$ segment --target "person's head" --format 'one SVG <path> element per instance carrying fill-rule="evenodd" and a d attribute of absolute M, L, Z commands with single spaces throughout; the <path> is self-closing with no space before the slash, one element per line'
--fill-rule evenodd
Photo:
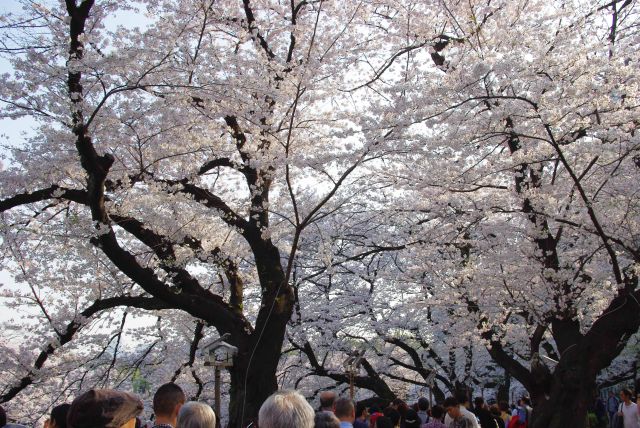
<path fill-rule="evenodd" d="M 153 397 L 153 410 L 156 417 L 161 419 L 161 423 L 168 422 L 175 426 L 178 413 L 180 409 L 187 399 L 182 389 L 174 383 L 166 383 L 159 387 Z"/>
<path fill-rule="evenodd" d="M 75 398 L 68 409 L 67 422 L 68 428 L 118 428 L 122 427 L 131 428 L 135 427 L 135 417 L 143 411 L 143 404 L 141 400 L 134 395 L 124 392 L 108 389 L 92 389 Z"/>
<path fill-rule="evenodd" d="M 441 421 L 444 416 L 445 412 L 445 410 L 442 406 L 438 405 L 436 405 L 431 408 L 431 414 L 432 418 L 436 419 Z"/>
<path fill-rule="evenodd" d="M 500 410 L 503 412 L 509 412 L 509 406 L 507 402 L 507 401 L 502 400 L 504 401 L 500 401 L 499 404 Z"/>
<path fill-rule="evenodd" d="M 490 413 L 495 416 L 499 416 L 498 417 L 501 415 L 501 411 L 498 405 L 496 404 L 494 404 L 489 407 L 489 409 Z"/>
<path fill-rule="evenodd" d="M 484 407 L 484 401 L 483 397 L 476 397 L 474 400 L 474 404 L 475 408 L 479 409 Z"/>
<path fill-rule="evenodd" d="M 404 419 L 404 427 L 407 428 L 420 428 L 421 422 L 421 420 L 418 415 L 416 411 L 412 409 L 408 409 L 405 414 Z"/>
<path fill-rule="evenodd" d="M 2 427 L 5 425 L 6 425 L 7 420 L 6 413 L 3 407 L 1 405 L 0 408 L 0 427 Z"/>
<path fill-rule="evenodd" d="M 387 407 L 383 412 L 384 416 L 390 419 L 394 427 L 399 425 L 401 417 L 400 413 L 395 408 L 391 407 Z"/>
<path fill-rule="evenodd" d="M 459 406 L 459 401 L 454 397 L 451 396 L 446 398 L 443 404 L 445 408 L 447 413 L 450 417 L 454 419 L 458 419 L 460 417 L 461 413 Z"/>
<path fill-rule="evenodd" d="M 460 405 L 466 405 L 467 402 L 468 404 L 469 399 L 467 390 L 463 388 L 456 390 L 454 396 Z"/>
<path fill-rule="evenodd" d="M 52 408 L 48 425 L 49 428 L 67 428 L 67 418 L 70 406 L 72 405 L 65 403 Z"/>
<path fill-rule="evenodd" d="M 627 403 L 632 400 L 632 395 L 633 395 L 630 389 L 625 388 L 620 391 L 620 398 L 626 403 Z"/>
<path fill-rule="evenodd" d="M 198 402 L 190 401 L 180 407 L 177 418 L 176 428 L 215 428 L 216 424 L 216 415 L 210 406 L 204 403 Z"/>
<path fill-rule="evenodd" d="M 335 415 L 340 421 L 353 422 L 355 419 L 355 407 L 352 401 L 347 398 L 341 397 L 335 401 L 334 407 L 334 411 Z"/>
<path fill-rule="evenodd" d="M 418 409 L 422 411 L 427 411 L 429 407 L 429 401 L 424 397 L 420 397 L 418 400 Z"/>
<path fill-rule="evenodd" d="M 397 398 L 392 401 L 391 407 L 392 407 L 397 410 L 401 415 L 405 413 L 408 408 L 408 407 L 407 403 L 403 400 Z"/>
<path fill-rule="evenodd" d="M 331 391 L 324 391 L 322 392 L 321 392 L 319 397 L 321 410 L 332 411 L 333 411 L 334 403 L 336 399 L 336 395 L 335 392 Z"/>
<path fill-rule="evenodd" d="M 394 428 L 395 426 L 390 418 L 389 418 L 385 416 L 379 416 L 375 421 L 375 428 Z"/>
<path fill-rule="evenodd" d="M 314 421 L 314 412 L 312 408 L 301 394 L 296 391 L 288 390 L 282 390 L 273 394 L 264 402 L 259 411 L 258 419 L 260 428 L 309 428 L 313 427 Z"/>
<path fill-rule="evenodd" d="M 522 398 L 522 404 L 525 406 L 529 406 L 531 405 L 531 401 L 529 397 L 526 396 Z"/>
<path fill-rule="evenodd" d="M 314 428 L 340 428 L 340 421 L 335 414 L 329 411 L 320 411 L 315 414 L 314 421 Z"/>
<path fill-rule="evenodd" d="M 369 413 L 367 406 L 361 403 L 356 406 L 356 418 L 365 420 Z"/>

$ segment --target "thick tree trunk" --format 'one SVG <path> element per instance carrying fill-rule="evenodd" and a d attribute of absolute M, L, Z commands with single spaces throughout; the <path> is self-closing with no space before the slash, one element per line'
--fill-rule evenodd
<path fill-rule="evenodd" d="M 231 382 L 230 389 L 229 422 L 227 426 L 233 428 L 244 428 L 251 422 L 257 422 L 259 408 L 267 398 L 278 389 L 276 376 L 286 325 L 285 314 L 273 313 L 264 329 L 256 329 L 253 334 L 238 344 L 239 351 L 234 360 L 234 365 L 230 368 Z"/>
<path fill-rule="evenodd" d="M 256 425 L 258 417 L 258 412 L 262 404 L 273 392 L 277 390 L 276 371 L 269 362 L 263 359 L 260 355 L 254 356 L 250 366 L 248 366 L 248 356 L 245 354 L 235 362 L 234 367 L 230 370 L 231 378 L 229 413 L 229 421 L 226 427 L 235 428 L 244 428 L 252 422 Z"/>
<path fill-rule="evenodd" d="M 508 404 L 510 400 L 511 376 L 506 370 L 504 377 L 502 381 L 498 386 L 497 395 L 497 402 L 506 401 Z"/>
<path fill-rule="evenodd" d="M 257 317 L 254 330 L 249 334 L 243 330 L 232 334 L 233 343 L 238 349 L 233 366 L 230 370 L 231 384 L 228 428 L 244 428 L 251 422 L 257 422 L 259 408 L 267 398 L 278 389 L 276 375 L 287 325 L 293 310 L 294 299 L 293 290 L 287 282 L 280 261 L 279 251 L 274 245 L 253 239 L 252 243 L 259 277 L 262 288 L 262 304 Z"/>
<path fill-rule="evenodd" d="M 445 398 L 445 394 L 436 384 L 433 389 L 433 403 L 429 403 L 433 406 L 437 403 L 443 403 L 446 397 Z"/>
<path fill-rule="evenodd" d="M 593 401 L 596 388 L 596 380 L 597 372 L 593 372 L 593 367 L 589 360 L 590 356 L 585 353 L 583 348 L 567 351 L 574 354 L 563 358 L 553 374 L 553 381 L 549 397 L 535 397 L 535 407 L 532 428 L 556 428 L 573 427 L 577 428 L 584 427 L 589 406 Z"/>
<path fill-rule="evenodd" d="M 637 301 L 637 290 L 634 294 L 622 295 L 614 300 L 593 325 L 586 334 L 572 334 L 570 343 L 565 343 L 560 350 L 561 358 L 550 378 L 550 388 L 546 395 L 539 391 L 532 397 L 534 401 L 534 412 L 532 428 L 546 428 L 585 427 L 587 411 L 593 401 L 596 388 L 596 379 L 599 372 L 608 366 L 624 347 L 629 337 L 639 330 L 640 322 L 640 313 Z M 565 322 L 562 328 L 554 328 L 554 335 L 557 339 L 563 336 L 560 330 L 570 324 Z"/>

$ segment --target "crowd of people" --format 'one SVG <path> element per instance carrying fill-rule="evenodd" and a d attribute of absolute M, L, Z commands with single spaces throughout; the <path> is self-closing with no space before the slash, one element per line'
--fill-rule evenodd
<path fill-rule="evenodd" d="M 440 404 L 431 406 L 427 398 L 421 397 L 412 406 L 399 398 L 389 403 L 379 399 L 368 399 L 356 405 L 350 398 L 338 397 L 334 391 L 325 391 L 320 394 L 320 406 L 317 412 L 299 392 L 291 390 L 281 390 L 271 395 L 260 408 L 257 420 L 248 425 L 253 428 L 527 428 L 534 416 L 530 401 L 526 396 L 510 406 L 505 401 L 488 405 L 482 397 L 475 397 L 472 406 L 465 391 L 449 397 Z M 183 390 L 174 383 L 167 383 L 158 388 L 153 398 L 153 414 L 151 420 L 145 422 L 140 418 L 145 406 L 139 398 L 130 393 L 108 389 L 92 389 L 76 397 L 71 404 L 63 404 L 52 408 L 50 416 L 44 423 L 44 428 L 217 428 L 220 423 L 210 405 L 201 402 L 187 401 Z M 598 398 L 594 406 L 596 411 L 606 416 L 605 426 L 613 428 L 640 428 L 640 406 L 633 401 L 634 394 L 628 388 L 620 391 L 620 401 L 611 393 L 606 402 Z M 23 424 L 7 423 L 7 415 L 0 405 L 0 428 L 24 428 Z"/>
<path fill-rule="evenodd" d="M 536 415 L 528 397 L 523 397 L 515 404 L 509 405 L 506 401 L 494 402 L 488 405 L 482 397 L 476 397 L 471 405 L 466 391 L 461 391 L 454 396 L 447 397 L 441 404 L 431 406 L 427 398 L 421 397 L 412 406 L 399 399 L 387 404 L 380 400 L 376 403 L 368 400 L 357 405 L 347 398 L 339 398 L 332 391 L 325 391 L 320 395 L 320 410 L 315 413 L 302 395 L 294 391 L 279 391 L 267 400 L 260 411 L 258 420 L 260 428 L 292 428 L 297 427 L 314 428 L 528 428 Z M 607 403 L 609 414 L 605 416 L 602 427 L 621 428 L 640 428 L 640 396 L 637 405 L 634 401 L 634 393 L 624 388 L 620 393 L 621 400 Z"/>
<path fill-rule="evenodd" d="M 201 402 L 186 401 L 186 397 L 182 389 L 174 383 L 167 383 L 158 388 L 153 399 L 153 415 L 152 420 L 144 422 L 140 417 L 144 409 L 143 402 L 136 396 L 130 393 L 109 389 L 92 389 L 76 397 L 71 404 L 62 404 L 53 408 L 49 417 L 44 424 L 44 428 L 178 428 L 216 428 L 216 415 L 209 405 Z M 25 426 L 13 423 L 7 424 L 7 417 L 4 410 L 0 406 L 0 428 L 20 428 Z"/>
<path fill-rule="evenodd" d="M 377 404 L 368 405 L 363 402 L 355 407 L 347 398 L 339 398 L 332 404 L 335 394 L 331 392 L 325 392 L 320 397 L 321 405 L 320 412 L 316 413 L 315 427 L 338 428 L 468 428 L 505 428 L 526 426 L 526 422 L 532 411 L 529 400 L 525 398 L 519 401 L 519 405 L 512 408 L 505 402 L 488 406 L 480 396 L 474 400 L 474 406 L 470 406 L 466 394 L 462 392 L 456 396 L 447 397 L 441 405 L 435 405 L 431 407 L 429 401 L 423 397 L 419 398 L 412 406 L 398 398 L 385 406 Z M 318 423 L 320 418 L 323 422 L 333 419 L 325 414 L 335 414 L 336 419 L 332 425 Z"/>

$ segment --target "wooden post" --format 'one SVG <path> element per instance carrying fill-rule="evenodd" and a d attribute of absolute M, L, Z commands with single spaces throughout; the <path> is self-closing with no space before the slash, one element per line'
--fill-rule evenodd
<path fill-rule="evenodd" d="M 430 408 L 433 408 L 434 405 L 433 400 L 433 385 L 430 385 L 429 389 L 430 393 Z"/>
<path fill-rule="evenodd" d="M 220 366 L 216 364 L 214 367 L 214 385 L 215 391 L 214 400 L 216 419 L 220 419 L 220 408 L 221 402 L 220 404 L 221 399 L 220 394 Z"/>
<path fill-rule="evenodd" d="M 350 398 L 353 402 L 354 398 L 354 376 L 353 372 L 349 372 L 350 386 Z"/>

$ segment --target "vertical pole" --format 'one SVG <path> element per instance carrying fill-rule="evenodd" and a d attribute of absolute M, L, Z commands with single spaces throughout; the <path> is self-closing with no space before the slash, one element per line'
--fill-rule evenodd
<path fill-rule="evenodd" d="M 351 372 L 349 373 L 350 383 L 350 398 L 353 402 L 354 396 L 354 376 L 353 372 Z"/>
<path fill-rule="evenodd" d="M 430 396 L 430 408 L 433 408 L 434 403 L 433 402 L 433 384 L 429 386 Z"/>
<path fill-rule="evenodd" d="M 217 365 L 215 365 L 214 377 L 215 399 L 214 397 L 215 402 L 214 403 L 215 409 L 216 419 L 220 419 L 220 367 Z"/>

